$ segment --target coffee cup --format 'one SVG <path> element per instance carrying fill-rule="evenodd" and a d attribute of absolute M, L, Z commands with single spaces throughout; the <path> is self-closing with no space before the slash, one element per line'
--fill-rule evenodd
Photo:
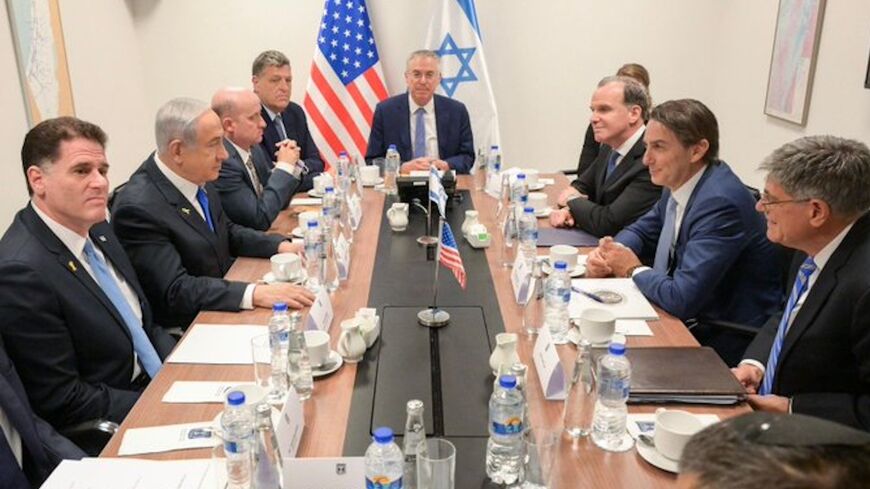
<path fill-rule="evenodd" d="M 304 332 L 304 335 L 309 356 L 309 360 L 312 367 L 321 367 L 328 359 L 330 350 L 329 345 L 330 337 L 328 333 L 318 330 L 309 330 Z"/>
<path fill-rule="evenodd" d="M 380 174 L 380 170 L 377 166 L 371 165 L 365 165 L 360 168 L 360 176 L 362 180 L 363 184 L 369 185 L 377 183 L 379 179 Z"/>
<path fill-rule="evenodd" d="M 578 249 L 575 247 L 567 245 L 556 245 L 550 248 L 550 253 L 549 258 L 551 264 L 555 264 L 558 261 L 563 261 L 567 264 L 567 268 L 569 272 L 576 268 L 578 257 Z"/>
<path fill-rule="evenodd" d="M 272 272 L 276 280 L 281 281 L 291 281 L 298 277 L 301 273 L 302 269 L 301 258 L 296 253 L 279 253 L 274 255 L 270 259 Z"/>
<path fill-rule="evenodd" d="M 530 192 L 528 195 L 528 205 L 533 208 L 536 213 L 544 211 L 547 207 L 548 203 L 548 197 L 546 193 L 540 192 Z"/>
<path fill-rule="evenodd" d="M 315 221 L 319 221 L 319 213 L 316 211 L 303 211 L 298 216 L 298 220 L 299 226 L 304 233 L 308 226 L 308 222 Z"/>
<path fill-rule="evenodd" d="M 538 185 L 538 180 L 539 174 L 538 170 L 532 169 L 525 169 L 524 172 L 526 176 L 526 182 L 529 187 L 534 187 Z"/>
<path fill-rule="evenodd" d="M 387 211 L 387 216 L 392 230 L 398 232 L 403 231 L 407 228 L 408 222 L 409 204 L 405 203 L 394 203 Z"/>
<path fill-rule="evenodd" d="M 691 437 L 704 427 L 699 418 L 688 412 L 680 410 L 668 410 L 660 407 L 655 414 L 655 425 L 654 444 L 657 451 L 662 455 L 672 460 L 679 461 L 685 446 Z"/>
<path fill-rule="evenodd" d="M 590 308 L 582 311 L 577 322 L 581 337 L 588 340 L 591 344 L 603 344 L 610 341 L 615 331 L 615 317 L 613 313 L 603 309 Z"/>
<path fill-rule="evenodd" d="M 322 173 L 314 177 L 313 182 L 313 188 L 316 193 L 320 194 L 324 194 L 326 187 L 333 185 L 333 181 L 331 175 L 327 173 Z"/>

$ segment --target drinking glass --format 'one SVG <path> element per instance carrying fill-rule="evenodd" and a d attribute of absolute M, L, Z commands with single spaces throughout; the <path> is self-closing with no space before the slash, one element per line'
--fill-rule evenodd
<path fill-rule="evenodd" d="M 486 147 L 482 146 L 477 149 L 476 156 L 476 160 L 474 166 L 474 189 L 477 191 L 481 191 L 485 189 L 487 177 L 487 156 Z"/>
<path fill-rule="evenodd" d="M 525 452 L 523 464 L 523 481 L 520 487 L 524 489 L 546 489 L 550 487 L 550 479 L 554 463 L 556 451 L 559 439 L 557 432 L 541 429 L 529 429 L 523 433 L 523 441 Z"/>
<path fill-rule="evenodd" d="M 455 481 L 455 470 L 456 448 L 452 443 L 444 439 L 437 439 L 433 438 L 420 442 L 426 446 L 417 451 L 417 489 L 454 489 Z"/>
<path fill-rule="evenodd" d="M 281 361 L 281 355 L 272 356 L 272 346 L 270 342 L 270 334 L 254 336 L 251 340 L 252 355 L 256 385 L 260 387 L 267 393 L 266 398 L 269 403 L 276 404 L 282 403 L 288 387 L 286 365 L 286 354 L 282 356 L 285 360 Z"/>
<path fill-rule="evenodd" d="M 399 169 L 397 164 L 385 158 L 383 164 L 384 192 L 389 195 L 394 195 L 398 193 L 396 180 Z M 378 159 L 374 159 L 376 164 Z"/>

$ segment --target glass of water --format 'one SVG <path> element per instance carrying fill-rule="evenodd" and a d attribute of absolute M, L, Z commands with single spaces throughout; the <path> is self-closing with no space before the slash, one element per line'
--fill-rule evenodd
<path fill-rule="evenodd" d="M 417 489 L 454 489 L 455 483 L 455 471 L 456 449 L 452 443 L 444 439 L 433 439 L 421 441 L 421 446 L 418 452 L 416 463 L 417 473 Z"/>
<path fill-rule="evenodd" d="M 385 158 L 383 164 L 384 192 L 389 195 L 395 195 L 398 193 L 396 180 L 399 169 L 396 162 Z"/>
<path fill-rule="evenodd" d="M 254 336 L 251 340 L 252 355 L 256 385 L 262 388 L 267 394 L 267 401 L 273 404 L 280 404 L 286 395 L 288 384 L 286 363 L 286 351 L 281 354 L 273 354 L 270 334 Z"/>

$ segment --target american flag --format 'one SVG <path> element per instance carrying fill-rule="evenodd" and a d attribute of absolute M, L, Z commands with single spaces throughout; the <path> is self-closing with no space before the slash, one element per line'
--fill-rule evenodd
<path fill-rule="evenodd" d="M 365 153 L 375 105 L 388 96 L 365 0 L 326 0 L 317 40 L 309 79 L 303 104 L 309 120 L 313 122 L 312 136 L 326 162 L 335 162 L 341 150 L 361 158 Z"/>
<path fill-rule="evenodd" d="M 461 257 L 458 251 L 457 244 L 449 225 L 446 221 L 442 223 L 441 244 L 439 255 L 439 262 L 446 267 L 451 270 L 462 288 L 465 289 L 466 285 L 466 275 Z"/>

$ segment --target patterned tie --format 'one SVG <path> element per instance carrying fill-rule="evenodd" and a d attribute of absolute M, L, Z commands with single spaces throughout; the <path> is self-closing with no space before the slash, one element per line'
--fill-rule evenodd
<path fill-rule="evenodd" d="M 95 251 L 92 242 L 87 240 L 84 249 L 85 258 L 91 268 L 100 287 L 115 307 L 118 312 L 122 317 L 131 335 L 134 349 L 143 368 L 152 379 L 156 376 L 160 369 L 162 362 L 144 330 L 141 321 L 137 318 L 122 292 L 118 284 L 111 274 L 106 263 Z"/>
<path fill-rule="evenodd" d="M 605 183 L 608 180 L 616 168 L 616 162 L 620 155 L 617 151 L 613 150 L 609 156 L 606 170 Z"/>
<path fill-rule="evenodd" d="M 263 191 L 263 186 L 260 180 L 257 172 L 254 166 L 251 153 L 245 161 L 245 166 L 246 166 L 251 177 L 252 182 L 256 193 L 258 197 L 262 195 Z"/>
<path fill-rule="evenodd" d="M 811 257 L 807 257 L 801 266 L 798 273 L 784 312 L 779 324 L 777 331 L 769 356 L 759 394 L 764 395 L 771 394 L 775 375 L 780 355 L 784 341 L 784 337 L 787 332 L 789 321 L 795 307 L 803 295 L 807 291 L 809 278 L 816 269 L 816 265 Z"/>
<path fill-rule="evenodd" d="M 675 234 L 676 202 L 672 195 L 668 199 L 665 217 L 656 250 L 653 268 L 656 272 L 667 273 L 670 261 L 671 251 L 674 241 Z"/>
<path fill-rule="evenodd" d="M 415 112 L 415 131 L 413 153 L 413 158 L 418 158 L 427 156 L 426 155 L 425 123 L 424 118 L 426 112 L 424 108 L 420 107 Z"/>
<path fill-rule="evenodd" d="M 209 202 L 208 196 L 203 188 L 199 187 L 197 190 L 196 197 L 202 209 L 205 220 L 210 230 L 214 233 L 215 229 L 210 211 Z"/>
<path fill-rule="evenodd" d="M 288 139 L 287 132 L 282 119 L 281 114 L 277 114 L 274 119 L 278 133 L 278 134 L 282 141 Z"/>

